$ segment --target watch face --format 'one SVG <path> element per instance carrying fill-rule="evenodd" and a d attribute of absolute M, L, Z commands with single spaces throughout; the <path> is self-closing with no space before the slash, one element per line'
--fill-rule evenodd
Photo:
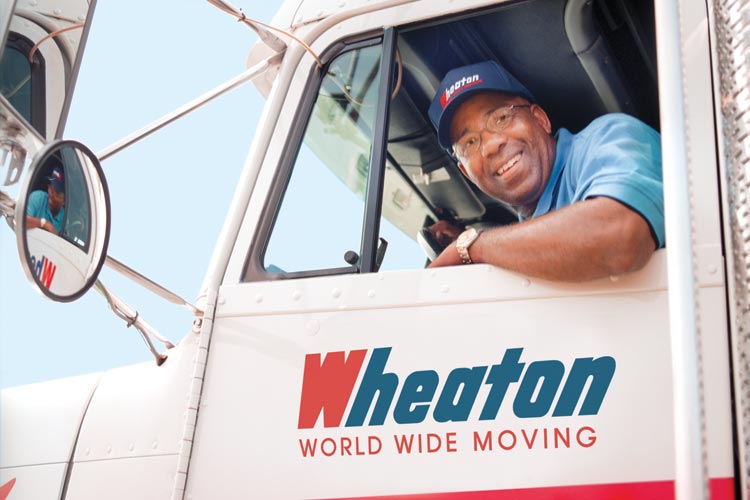
<path fill-rule="evenodd" d="M 475 228 L 471 228 L 462 233 L 457 240 L 457 247 L 466 247 L 472 243 L 478 234 Z"/>

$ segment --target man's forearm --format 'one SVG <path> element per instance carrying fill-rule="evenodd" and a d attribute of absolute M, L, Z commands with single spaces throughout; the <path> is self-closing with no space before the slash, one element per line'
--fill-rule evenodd
<path fill-rule="evenodd" d="M 584 281 L 634 271 L 645 265 L 656 246 L 653 240 L 648 223 L 638 214 L 615 200 L 601 197 L 577 203 L 535 219 L 486 231 L 470 248 L 471 260 L 476 263 L 487 263 L 535 277 L 561 281 Z M 434 261 L 433 266 L 458 265 L 460 261 L 454 243 Z"/>
<path fill-rule="evenodd" d="M 42 218 L 39 218 L 28 215 L 26 215 L 26 229 L 40 228 L 45 230 L 54 234 L 58 234 L 57 230 L 54 226 L 51 221 L 47 220 L 44 221 L 44 224 L 42 224 Z"/>

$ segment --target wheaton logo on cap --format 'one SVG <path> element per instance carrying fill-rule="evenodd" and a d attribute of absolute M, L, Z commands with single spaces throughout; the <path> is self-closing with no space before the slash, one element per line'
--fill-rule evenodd
<path fill-rule="evenodd" d="M 441 97 L 440 102 L 443 109 L 447 106 L 455 94 L 466 88 L 484 82 L 480 78 L 478 74 L 468 77 L 463 77 L 454 83 L 449 87 L 445 89 L 445 91 Z"/>

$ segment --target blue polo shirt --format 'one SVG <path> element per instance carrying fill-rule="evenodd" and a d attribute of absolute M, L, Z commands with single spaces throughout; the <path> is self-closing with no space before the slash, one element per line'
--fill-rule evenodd
<path fill-rule="evenodd" d="M 57 215 L 53 216 L 49 208 L 49 197 L 47 191 L 37 190 L 30 194 L 27 202 L 26 211 L 27 215 L 38 218 L 45 218 L 54 226 L 58 233 L 62 230 L 62 226 L 64 219 L 64 207 L 61 207 Z"/>
<path fill-rule="evenodd" d="M 633 117 L 615 112 L 597 118 L 578 134 L 573 134 L 563 128 L 558 131 L 555 161 L 547 184 L 537 203 L 533 218 L 588 198 L 604 196 L 617 200 L 639 213 L 649 223 L 653 237 L 660 247 L 664 247 L 664 210 L 662 181 L 660 135 L 655 130 Z"/>

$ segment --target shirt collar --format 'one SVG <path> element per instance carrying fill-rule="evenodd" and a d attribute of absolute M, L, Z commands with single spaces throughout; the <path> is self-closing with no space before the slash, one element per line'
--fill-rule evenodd
<path fill-rule="evenodd" d="M 560 128 L 555 135 L 556 143 L 556 149 L 555 160 L 548 180 L 544 190 L 538 200 L 536 208 L 531 218 L 534 218 L 549 212 L 555 197 L 554 194 L 559 180 L 570 153 L 570 148 L 573 136 L 566 128 Z M 519 216 L 520 221 L 525 219 Z"/>

